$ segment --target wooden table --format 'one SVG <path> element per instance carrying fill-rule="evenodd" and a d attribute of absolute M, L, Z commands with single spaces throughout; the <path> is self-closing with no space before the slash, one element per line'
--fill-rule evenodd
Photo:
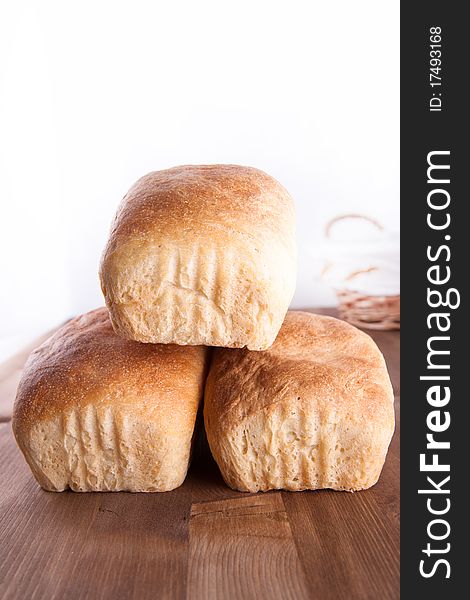
<path fill-rule="evenodd" d="M 369 490 L 354 494 L 330 491 L 247 494 L 235 492 L 226 488 L 201 434 L 187 479 L 178 490 L 160 494 L 97 493 L 89 494 L 43 492 L 36 484 L 14 442 L 9 422 L 0 423 L 0 598 L 29 599 L 138 599 L 155 598 L 222 599 L 349 599 L 398 599 L 399 592 L 399 334 L 395 332 L 370 332 L 383 351 L 390 371 L 396 397 L 397 427 L 379 483 Z M 11 380 L 1 366 L 0 394 L 11 394 Z M 17 371 L 20 358 L 19 354 L 13 362 Z M 3 397 L 4 407 L 12 399 Z"/>

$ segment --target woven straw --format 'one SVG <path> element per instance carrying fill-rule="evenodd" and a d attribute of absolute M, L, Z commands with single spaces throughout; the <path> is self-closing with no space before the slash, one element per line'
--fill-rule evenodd
<path fill-rule="evenodd" d="M 380 330 L 396 330 L 400 329 L 400 296 L 371 296 L 348 290 L 335 290 L 339 303 L 338 308 L 340 317 L 350 323 L 359 327 Z"/>

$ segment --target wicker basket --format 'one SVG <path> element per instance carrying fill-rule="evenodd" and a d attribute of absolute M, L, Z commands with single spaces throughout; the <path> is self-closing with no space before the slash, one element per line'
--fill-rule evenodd
<path fill-rule="evenodd" d="M 379 330 L 396 330 L 400 329 L 400 295 L 381 296 L 375 295 L 369 295 L 348 289 L 334 289 L 338 300 L 339 316 L 343 319 L 356 326 L 364 328 Z M 342 220 L 351 218 L 367 220 L 380 230 L 383 230 L 382 225 L 376 221 L 365 216 L 357 214 L 348 214 L 339 216 L 328 222 L 325 228 L 325 236 L 329 239 L 334 224 Z M 349 275 L 348 280 L 351 281 L 363 271 L 358 271 Z"/>
<path fill-rule="evenodd" d="M 338 308 L 340 317 L 350 323 L 359 327 L 380 330 L 395 330 L 400 329 L 400 296 L 370 296 L 347 290 L 335 290 L 338 300 Z"/>

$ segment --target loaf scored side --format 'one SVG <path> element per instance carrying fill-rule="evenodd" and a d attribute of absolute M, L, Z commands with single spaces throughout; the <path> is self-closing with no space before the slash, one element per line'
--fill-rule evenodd
<path fill-rule="evenodd" d="M 205 378 L 206 350 L 201 348 L 140 344 L 122 339 L 113 332 L 106 309 L 99 309 L 70 322 L 31 354 L 18 389 L 12 424 L 17 442 L 39 484 L 47 490 L 62 491 L 69 488 L 75 491 L 165 491 L 173 489 L 183 483 L 188 467 L 194 426 Z"/>
<path fill-rule="evenodd" d="M 296 275 L 295 218 L 292 200 L 283 187 L 271 177 L 255 169 L 230 165 L 179 167 L 149 174 L 137 182 L 124 199 L 115 219 L 107 246 L 103 254 L 100 271 L 102 288 L 115 330 L 124 337 L 143 342 L 174 343 L 181 345 L 201 345 L 263 349 L 270 346 L 278 332 L 294 292 Z"/>
<path fill-rule="evenodd" d="M 394 428 L 393 394 L 383 357 L 370 337 L 344 322 L 327 317 L 298 312 L 289 312 L 274 345 L 269 350 L 262 352 L 216 350 L 206 384 L 204 416 L 209 446 L 227 484 L 234 489 L 253 492 L 274 489 L 297 490 L 327 488 L 352 491 L 368 488 L 376 483 L 380 475 Z"/>

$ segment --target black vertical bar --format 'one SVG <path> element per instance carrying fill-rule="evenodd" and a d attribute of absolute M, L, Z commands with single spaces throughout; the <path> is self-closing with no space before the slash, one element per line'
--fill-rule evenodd
<path fill-rule="evenodd" d="M 401 445 L 401 598 L 460 598 L 466 596 L 467 561 L 466 538 L 469 527 L 462 515 L 463 508 L 468 502 L 467 488 L 470 454 L 470 425 L 468 419 L 469 392 L 465 389 L 464 374 L 470 370 L 469 352 L 470 316 L 467 306 L 470 255 L 468 218 L 470 198 L 464 184 L 467 175 L 469 117 L 464 107 L 469 67 L 469 26 L 463 13 L 468 3 L 428 1 L 401 2 L 401 242 L 402 272 Z M 444 424 L 447 411 L 451 420 L 448 429 L 433 435 L 436 440 L 450 441 L 450 449 L 428 450 L 429 418 L 432 425 Z M 441 306 L 431 308 L 428 299 L 428 289 L 440 291 L 444 297 L 452 287 L 459 292 L 450 293 L 452 304 L 456 304 L 459 293 L 461 305 L 456 308 Z M 451 396 L 447 406 L 431 406 L 427 399 L 428 388 L 439 385 L 449 387 Z M 428 369 L 428 343 L 432 336 L 449 336 L 449 340 L 436 340 L 430 343 L 435 349 L 450 350 L 450 354 L 435 355 L 434 363 L 449 364 L 450 369 Z M 450 465 L 450 472 L 426 472 L 420 469 L 420 456 L 424 453 L 428 464 L 437 453 L 439 463 Z M 433 162 L 450 165 L 450 169 L 430 171 L 440 183 L 427 182 L 428 154 L 434 151 L 450 152 L 433 156 Z M 433 490 L 428 475 L 438 486 L 448 475 L 451 479 L 441 487 L 450 493 L 418 494 L 418 490 Z M 448 208 L 440 210 L 428 207 L 428 194 L 432 189 L 439 190 L 431 195 L 431 204 L 446 203 L 447 193 L 451 199 Z M 433 229 L 427 222 L 428 216 L 437 225 L 445 223 L 447 212 L 451 221 L 446 229 Z M 451 322 L 448 332 L 438 331 L 437 318 L 429 317 L 433 313 L 447 314 L 438 321 L 442 327 Z M 441 55 L 431 52 L 437 30 L 440 34 Z M 450 376 L 450 381 L 420 380 L 420 376 Z M 448 283 L 433 284 L 428 278 L 441 280 L 450 273 Z M 447 513 L 432 515 L 430 509 L 444 511 L 449 506 Z M 447 524 L 437 522 L 430 524 L 435 519 L 446 521 L 450 529 L 446 538 Z M 438 296 L 434 294 L 430 301 L 436 304 Z M 437 265 L 440 269 L 429 272 L 429 268 Z M 441 65 L 430 59 L 440 57 Z M 428 416 L 438 409 L 439 415 Z M 442 183 L 448 176 L 450 183 Z M 441 85 L 429 85 L 440 81 Z"/>

